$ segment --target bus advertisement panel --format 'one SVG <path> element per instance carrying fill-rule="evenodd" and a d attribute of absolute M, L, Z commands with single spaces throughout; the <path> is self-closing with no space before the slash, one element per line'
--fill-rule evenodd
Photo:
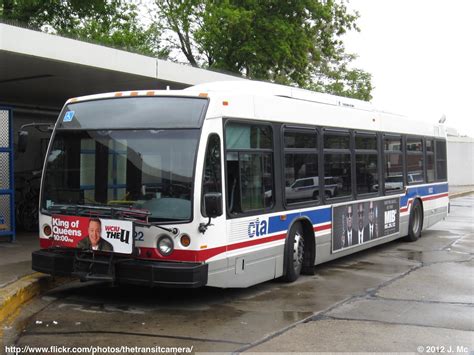
<path fill-rule="evenodd" d="M 52 215 L 52 237 L 55 246 L 84 249 L 127 254 L 131 254 L 133 250 L 133 222 L 129 221 L 118 220 L 98 218 L 93 218 L 78 216 Z"/>
<path fill-rule="evenodd" d="M 379 238 L 385 237 L 399 232 L 399 208 L 400 204 L 399 197 L 380 200 L 355 203 L 339 206 L 333 208 L 333 221 L 332 250 L 333 252 L 354 246 L 363 244 Z"/>

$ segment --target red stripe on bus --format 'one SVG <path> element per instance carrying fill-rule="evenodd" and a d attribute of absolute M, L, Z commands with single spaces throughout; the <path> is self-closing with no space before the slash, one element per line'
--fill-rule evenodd
<path fill-rule="evenodd" d="M 235 250 L 252 246 L 263 244 L 274 241 L 281 240 L 286 238 L 286 233 L 282 233 L 284 234 L 280 234 L 265 238 L 252 240 L 247 241 L 229 245 L 228 244 L 227 249 L 228 251 Z"/>
<path fill-rule="evenodd" d="M 432 200 L 440 198 L 447 197 L 449 196 L 449 193 L 445 193 L 443 194 L 434 196 L 430 196 L 422 197 L 422 201 Z"/>
<path fill-rule="evenodd" d="M 330 229 L 331 229 L 332 225 L 330 222 L 329 224 L 328 224 L 317 226 L 313 228 L 316 232 L 325 230 Z"/>
<path fill-rule="evenodd" d="M 178 261 L 199 262 L 204 261 L 214 256 L 226 252 L 226 246 L 216 247 L 216 248 L 201 250 L 189 250 L 175 249 L 171 255 L 165 257 L 160 254 L 156 248 L 140 247 L 140 253 L 139 258 L 147 259 L 160 260 Z"/>
<path fill-rule="evenodd" d="M 409 200 L 407 206 L 400 208 L 400 212 L 407 212 L 409 208 L 409 207 L 413 200 Z"/>
<path fill-rule="evenodd" d="M 158 260 L 181 261 L 198 262 L 205 261 L 219 254 L 226 252 L 263 244 L 285 239 L 287 235 L 287 232 L 269 237 L 241 242 L 230 245 L 201 250 L 189 250 L 177 249 L 169 256 L 162 256 L 156 248 L 143 247 L 139 247 L 140 253 L 138 258 Z M 53 242 L 52 240 L 40 238 L 40 247 L 44 250 L 53 246 Z M 315 231 L 327 230 L 331 228 L 331 223 L 314 227 Z"/>
<path fill-rule="evenodd" d="M 234 244 L 201 250 L 185 250 L 177 249 L 169 256 L 165 257 L 158 253 L 157 248 L 150 248 L 140 247 L 140 257 L 163 260 L 184 261 L 191 261 L 196 262 L 205 261 L 217 255 L 225 252 L 262 244 L 284 239 L 286 238 L 286 233 L 265 238 L 236 243 Z"/>
<path fill-rule="evenodd" d="M 449 193 L 442 193 L 444 194 L 429 196 L 421 197 L 421 200 L 424 201 L 432 200 L 449 196 Z M 400 212 L 407 212 L 409 208 L 410 204 L 414 203 L 413 202 L 413 198 L 409 200 L 407 206 L 400 208 Z"/>

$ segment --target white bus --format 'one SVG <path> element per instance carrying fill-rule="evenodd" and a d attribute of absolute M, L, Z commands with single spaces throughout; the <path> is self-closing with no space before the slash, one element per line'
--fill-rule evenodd
<path fill-rule="evenodd" d="M 444 218 L 448 211 L 448 193 L 445 131 L 443 127 L 409 120 L 397 115 L 376 111 L 370 103 L 266 83 L 238 81 L 204 84 L 178 91 L 137 91 L 102 94 L 67 100 L 54 128 L 43 172 L 40 202 L 40 250 L 33 253 L 33 269 L 54 275 L 72 275 L 84 280 L 104 280 L 118 283 L 176 287 L 245 287 L 276 278 L 294 282 L 301 274 L 314 274 L 315 265 L 403 237 L 409 241 L 419 239 L 422 230 Z"/>

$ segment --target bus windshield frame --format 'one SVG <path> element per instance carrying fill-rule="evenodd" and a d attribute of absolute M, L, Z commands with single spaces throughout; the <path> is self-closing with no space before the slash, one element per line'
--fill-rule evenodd
<path fill-rule="evenodd" d="M 130 100 L 142 100 L 148 104 L 153 104 L 149 97 L 134 97 L 136 98 L 106 99 L 81 102 L 65 106 L 60 115 L 52 136 L 45 163 L 40 198 L 40 212 L 47 215 L 53 214 L 55 210 L 54 206 L 83 205 L 114 207 L 124 206 L 144 210 L 148 209 L 151 213 L 149 221 L 163 224 L 172 223 L 185 223 L 193 221 L 193 203 L 196 162 L 201 129 L 209 100 L 199 101 L 199 105 L 191 104 L 187 108 L 198 107 L 198 113 L 192 112 L 193 116 L 187 123 L 183 116 L 173 128 L 170 117 L 161 119 L 158 113 L 153 122 L 147 117 L 142 120 L 130 116 L 128 123 L 123 120 L 114 125 L 109 118 L 106 129 L 97 129 L 99 124 L 92 122 L 104 120 L 104 115 L 100 108 L 111 102 L 138 103 Z M 76 166 L 70 171 L 65 167 L 56 167 L 61 155 L 71 157 L 75 154 Z M 164 210 L 156 204 L 169 206 L 174 204 L 177 214 L 174 219 L 172 211 L 161 216 L 154 213 L 154 209 Z M 94 120 L 85 116 L 84 112 L 91 112 L 91 102 L 102 116 Z M 54 188 L 58 197 L 61 189 L 69 196 L 57 199 L 51 197 Z M 151 99 L 164 98 L 176 103 L 176 97 L 151 97 Z M 70 183 L 60 184 L 68 179 L 67 174 L 73 179 L 75 188 Z M 180 107 L 174 117 L 181 115 L 186 111 Z M 142 113 L 149 114 L 154 105 L 150 105 Z M 72 110 L 75 117 L 71 120 L 65 119 Z M 81 161 L 89 160 L 88 165 L 81 169 Z M 185 103 L 191 103 L 192 98 L 184 97 Z M 135 177 L 128 176 L 131 170 L 135 171 Z M 166 105 L 162 100 L 157 110 Z M 82 104 L 88 105 L 87 110 L 83 110 Z M 170 112 L 171 103 L 165 111 Z M 117 181 L 117 175 L 120 175 L 121 181 Z M 102 192 L 98 194 L 99 184 Z M 123 191 L 117 195 L 118 188 Z M 111 190 L 115 189 L 110 199 Z M 109 181 L 114 178 L 112 186 Z M 90 198 L 84 199 L 86 193 Z"/>
<path fill-rule="evenodd" d="M 192 128 L 201 128 L 203 123 L 209 100 L 207 98 L 180 96 L 135 96 L 131 97 L 107 98 L 69 103 L 65 105 L 59 117 L 56 128 L 61 129 L 86 129 L 90 130 L 117 129 L 169 129 Z"/>

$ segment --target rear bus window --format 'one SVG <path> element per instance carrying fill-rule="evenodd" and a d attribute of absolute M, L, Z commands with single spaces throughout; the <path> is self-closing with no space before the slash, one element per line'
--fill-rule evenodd
<path fill-rule="evenodd" d="M 447 180 L 447 172 L 446 141 L 438 140 L 436 140 L 435 152 L 436 156 L 436 180 L 440 181 L 444 181 Z"/>

